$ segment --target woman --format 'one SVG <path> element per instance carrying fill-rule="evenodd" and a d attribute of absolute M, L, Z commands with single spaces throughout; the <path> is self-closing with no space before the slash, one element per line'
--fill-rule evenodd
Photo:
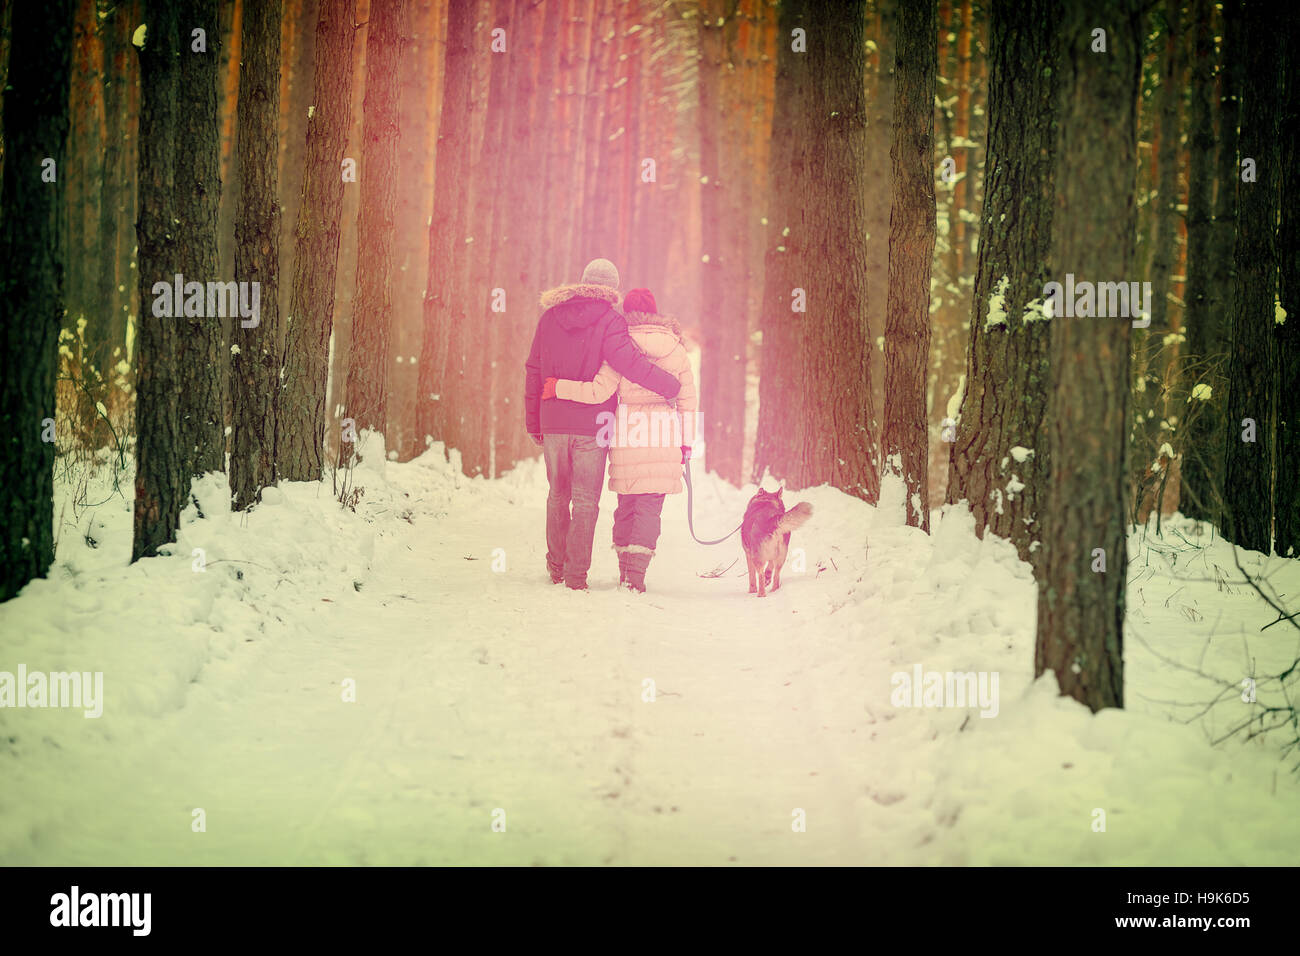
<path fill-rule="evenodd" d="M 681 384 L 675 407 L 660 395 L 619 376 L 608 364 L 603 364 L 593 382 L 548 378 L 544 384 L 543 396 L 599 405 L 618 389 L 619 407 L 616 421 L 597 438 L 608 434 L 610 452 L 609 489 L 618 493 L 618 506 L 614 514 L 613 543 L 619 558 L 620 584 L 638 592 L 645 592 L 645 574 L 657 544 L 665 495 L 682 492 L 681 467 L 688 459 L 693 442 L 697 394 L 680 327 L 674 319 L 659 314 L 652 294 L 646 289 L 629 290 L 622 307 L 633 343 L 658 367 L 675 376 Z"/>

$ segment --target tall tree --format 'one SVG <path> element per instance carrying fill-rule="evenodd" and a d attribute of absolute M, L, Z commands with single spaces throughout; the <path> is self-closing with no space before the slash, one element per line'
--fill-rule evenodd
<path fill-rule="evenodd" d="M 1279 555 L 1300 556 L 1300 195 L 1292 174 L 1281 176 L 1280 227 L 1278 234 L 1280 311 L 1275 331 L 1278 364 L 1276 476 L 1274 486 L 1275 550 Z M 1293 15 L 1289 18 L 1281 66 L 1284 86 L 1282 129 L 1300 129 L 1300 19 Z M 1280 170 L 1295 170 L 1300 160 L 1295 134 L 1283 138 Z"/>
<path fill-rule="evenodd" d="M 460 447 L 465 474 L 495 477 L 496 432 L 507 424 L 497 421 L 492 364 L 503 341 L 501 314 L 493 311 L 494 289 L 501 288 L 493 269 L 493 246 L 499 260 L 502 235 L 510 229 L 501 193 L 505 182 L 510 93 L 508 83 L 510 59 L 518 54 L 509 52 L 512 29 L 513 0 L 491 0 L 491 16 L 483 25 L 478 55 L 486 74 L 486 100 L 483 109 L 482 133 L 475 158 L 471 202 L 471 232 L 476 241 L 468 246 L 467 286 L 464 291 L 468 337 L 464 341 L 470 389 L 477 387 L 476 398 L 472 390 L 461 397 L 462 425 L 460 432 Z M 494 30 L 505 31 L 493 37 Z M 517 420 L 508 427 L 517 428 Z"/>
<path fill-rule="evenodd" d="M 320 3 L 314 45 L 314 96 L 306 133 L 306 153 L 295 235 L 297 244 L 287 325 L 283 363 L 285 375 L 277 418 L 277 472 L 290 481 L 318 481 L 323 474 L 329 346 L 332 331 L 344 188 L 342 165 L 351 113 L 352 48 L 356 11 L 355 0 Z"/>
<path fill-rule="evenodd" d="M 312 106 L 315 30 L 318 25 L 318 0 L 282 0 L 281 53 L 279 141 L 277 181 L 282 206 L 279 274 L 288 277 L 295 276 L 296 234 L 306 162 L 306 134 Z M 294 322 L 291 309 L 292 281 L 280 283 L 279 313 L 284 316 L 286 330 Z"/>
<path fill-rule="evenodd" d="M 949 474 L 948 501 L 968 501 L 980 534 L 987 530 L 1014 542 L 1022 559 L 1037 565 L 1042 553 L 1032 545 L 1040 538 L 1039 513 L 1048 467 L 1044 414 L 1050 380 L 1049 346 L 1052 323 L 1043 315 L 1043 287 L 1051 278 L 1049 262 L 1056 193 L 1055 121 L 1059 78 L 1060 37 L 1051 0 L 994 0 L 990 8 L 989 124 L 984 206 L 981 220 L 970 333 L 967 376 Z"/>
<path fill-rule="evenodd" d="M 1189 142 L 1190 146 L 1189 193 L 1187 208 L 1187 275 L 1185 307 L 1188 389 L 1198 384 L 1210 384 L 1210 369 L 1223 347 L 1225 314 L 1211 307 L 1213 261 L 1209 254 L 1214 230 L 1215 166 L 1217 144 L 1214 125 L 1214 26 L 1211 0 L 1193 0 L 1191 11 L 1193 26 L 1192 77 L 1190 92 Z M 1183 421 L 1180 509 L 1186 517 L 1209 518 L 1211 500 L 1207 500 L 1205 484 L 1206 462 L 1214 459 L 1210 449 L 1223 447 L 1221 429 L 1214 426 L 1212 408 L 1200 389 Z"/>
<path fill-rule="evenodd" d="M 887 289 L 892 182 L 892 163 L 890 159 L 893 133 L 892 114 L 894 99 L 894 66 L 898 9 L 897 0 L 869 0 L 869 31 L 875 43 L 872 53 L 874 68 L 868 72 L 868 104 L 866 174 L 867 204 L 866 221 L 869 238 L 867 242 L 866 279 L 868 288 Z M 884 408 L 884 376 L 883 349 L 874 344 L 883 341 L 887 308 L 887 295 L 867 297 L 870 380 L 872 384 L 872 408 Z"/>
<path fill-rule="evenodd" d="M 72 0 L 53 0 L 47 3 L 15 4 L 10 15 L 11 43 L 3 115 L 4 162 L 0 187 L 0 333 L 3 337 L 0 373 L 0 510 L 6 516 L 0 528 L 0 601 L 14 597 L 31 578 L 44 576 L 54 558 L 53 517 L 53 428 L 58 338 L 63 308 L 63 273 L 61 215 L 72 42 Z"/>
<path fill-rule="evenodd" d="M 879 493 L 876 425 L 871 393 L 866 305 L 864 164 L 866 151 L 864 0 L 833 5 L 807 0 L 785 0 L 780 7 L 778 56 L 769 189 L 771 216 L 762 319 L 763 343 L 759 417 L 754 468 L 758 477 L 768 470 L 799 488 L 826 482 L 874 503 Z"/>
<path fill-rule="evenodd" d="M 175 176 L 179 123 L 178 109 L 181 64 L 180 9 L 168 0 L 145 0 L 143 36 L 137 33 L 142 91 L 139 124 L 139 214 L 137 223 L 138 267 L 141 305 L 136 346 L 136 469 L 132 560 L 156 554 L 159 547 L 173 540 L 189 487 L 186 472 L 190 458 L 181 417 L 179 351 L 179 322 L 170 315 L 155 314 L 153 286 L 156 282 L 172 283 L 175 270 L 173 246 L 179 209 Z"/>
<path fill-rule="evenodd" d="M 1180 197 L 1178 193 L 1178 160 L 1180 133 L 1180 105 L 1184 92 L 1182 85 L 1182 55 L 1184 48 L 1181 20 L 1181 7 L 1184 0 L 1165 0 L 1163 5 L 1164 29 L 1164 49 L 1161 61 L 1161 80 L 1159 90 L 1159 147 L 1157 161 L 1158 189 L 1151 273 L 1152 289 L 1151 324 L 1148 334 L 1164 335 L 1168 328 L 1168 299 L 1176 248 Z"/>
<path fill-rule="evenodd" d="M 346 417 L 353 418 L 358 433 L 362 428 L 384 433 L 386 423 L 391 309 L 392 255 L 397 184 L 398 106 L 402 38 L 409 20 L 409 0 L 372 3 L 368 21 L 365 94 L 362 122 L 362 154 L 356 294 L 347 377 Z"/>
<path fill-rule="evenodd" d="M 703 338 L 700 387 L 703 432 L 707 439 L 707 467 L 727 480 L 740 485 L 743 453 L 746 370 L 747 317 L 744 298 L 747 290 L 744 251 L 730 242 L 735 232 L 727 220 L 734 210 L 730 195 L 749 187 L 735 170 L 734 154 L 723 147 L 721 132 L 729 119 L 723 86 L 734 76 L 734 51 L 728 48 L 728 11 L 732 23 L 739 19 L 738 5 L 720 0 L 706 0 L 697 18 L 700 50 L 698 69 L 702 270 L 700 326 Z"/>
<path fill-rule="evenodd" d="M 1241 170 L 1237 177 L 1238 207 L 1235 255 L 1236 277 L 1234 303 L 1230 316 L 1229 388 L 1224 496 L 1226 535 L 1239 546 L 1266 553 L 1270 552 L 1274 431 L 1273 388 L 1278 366 L 1274 333 L 1278 254 L 1276 235 L 1282 152 L 1281 86 L 1276 66 L 1284 57 L 1278 26 L 1268 8 L 1249 2 L 1242 8 L 1243 48 L 1249 52 L 1253 66 L 1244 75 L 1240 132 Z"/>
<path fill-rule="evenodd" d="M 262 489 L 276 482 L 276 423 L 278 396 L 281 391 L 278 298 L 278 256 L 280 219 L 277 186 L 281 4 L 276 0 L 245 0 L 242 11 L 241 38 L 242 57 L 237 115 L 237 163 L 242 193 L 235 225 L 235 279 L 242 283 L 257 283 L 260 313 L 255 319 L 240 319 L 232 334 L 232 420 L 230 478 L 234 510 L 244 510 L 261 499 Z"/>
<path fill-rule="evenodd" d="M 893 189 L 890 229 L 888 305 L 885 328 L 885 410 L 882 443 L 886 469 L 902 479 L 906 489 L 906 524 L 929 531 L 927 384 L 930 332 L 930 280 L 936 228 L 934 173 L 934 108 L 937 66 L 936 11 L 933 0 L 919 0 L 900 5 L 893 119 Z"/>
<path fill-rule="evenodd" d="M 464 363 L 466 353 L 462 344 L 468 334 L 461 282 L 465 253 L 468 213 L 466 184 L 470 174 L 470 132 L 472 93 L 472 47 L 475 15 L 473 0 L 450 0 L 448 8 L 442 116 L 438 134 L 433 213 L 429 228 L 429 257 L 423 311 L 423 328 L 418 387 L 417 430 L 419 441 L 434 440 L 446 442 L 446 448 L 459 447 L 458 396 L 469 396 L 473 386 Z"/>
<path fill-rule="evenodd" d="M 1051 465 L 1041 517 L 1043 524 L 1043 572 L 1040 580 L 1035 672 L 1054 670 L 1060 691 L 1096 709 L 1123 706 L 1123 629 L 1126 577 L 1125 464 L 1128 430 L 1130 319 L 1058 316 L 1052 319 L 1050 387 L 1047 412 L 1047 436 Z M 1081 4 L 1067 6 L 1059 22 L 1065 46 L 1061 62 L 1060 112 L 1057 117 L 1057 195 L 1065 215 L 1053 223 L 1052 261 L 1059 271 L 1093 282 L 1128 282 L 1133 270 L 1135 231 L 1136 112 L 1141 51 L 1140 0 L 1100 0 L 1089 8 Z"/>
<path fill-rule="evenodd" d="M 175 190 L 174 269 L 189 281 L 206 282 L 219 280 L 218 216 L 221 190 L 220 169 L 220 128 L 217 99 L 220 56 L 220 34 L 216 0 L 184 0 L 175 4 L 179 11 L 179 56 L 177 134 L 184 147 L 175 151 L 174 186 Z M 176 309 L 180 334 L 176 337 L 181 431 L 187 473 L 194 476 L 224 469 L 225 444 L 223 397 L 223 376 L 228 367 L 223 346 L 224 335 L 221 317 L 206 315 L 181 317 Z"/>

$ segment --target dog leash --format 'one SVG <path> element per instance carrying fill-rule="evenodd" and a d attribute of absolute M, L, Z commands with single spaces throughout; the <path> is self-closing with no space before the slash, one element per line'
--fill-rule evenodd
<path fill-rule="evenodd" d="M 709 546 L 718 544 L 726 540 L 740 530 L 743 524 L 721 538 L 711 541 L 704 541 L 698 538 L 693 528 L 693 487 L 691 478 L 690 463 L 689 459 L 683 465 L 683 471 L 687 494 L 687 509 L 688 527 L 693 538 L 700 544 Z"/>

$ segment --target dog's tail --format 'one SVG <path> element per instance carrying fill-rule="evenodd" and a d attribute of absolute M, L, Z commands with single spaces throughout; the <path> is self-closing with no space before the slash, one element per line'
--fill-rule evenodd
<path fill-rule="evenodd" d="M 791 532 L 804 524 L 812 515 L 812 506 L 806 502 L 800 502 L 783 514 L 776 527 L 776 533 L 782 534 Z"/>

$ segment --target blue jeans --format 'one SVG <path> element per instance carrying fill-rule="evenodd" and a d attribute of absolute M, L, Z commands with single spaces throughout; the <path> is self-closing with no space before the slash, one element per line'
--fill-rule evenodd
<path fill-rule="evenodd" d="M 550 489 L 547 502 L 547 565 L 553 579 L 563 578 L 567 586 L 574 588 L 585 587 L 590 564 L 608 448 L 598 443 L 595 436 L 568 434 L 549 434 L 543 436 L 543 452 Z"/>

